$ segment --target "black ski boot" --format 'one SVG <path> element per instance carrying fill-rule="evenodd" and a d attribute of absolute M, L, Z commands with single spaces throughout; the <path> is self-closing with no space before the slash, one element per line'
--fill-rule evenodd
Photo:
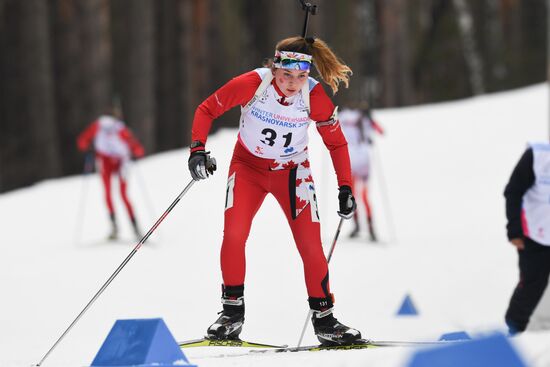
<path fill-rule="evenodd" d="M 132 227 L 136 236 L 139 241 L 143 236 L 137 224 L 137 222 L 135 218 L 131 218 Z"/>
<path fill-rule="evenodd" d="M 350 238 L 356 238 L 359 234 L 360 230 L 358 225 L 356 224 L 353 230 L 350 232 L 349 237 Z"/>
<path fill-rule="evenodd" d="M 377 237 L 374 230 L 373 222 L 371 218 L 369 218 L 368 221 L 368 225 L 370 240 L 372 242 L 377 242 Z"/>
<path fill-rule="evenodd" d="M 234 340 L 238 339 L 244 322 L 244 313 L 245 309 L 244 304 L 244 285 L 238 286 L 222 286 L 222 297 L 221 301 L 224 309 L 218 314 L 222 314 L 218 318 L 207 330 L 207 337 L 211 339 L 223 340 L 227 339 Z"/>
<path fill-rule="evenodd" d="M 322 345 L 330 346 L 331 345 L 347 345 L 352 344 L 361 338 L 361 333 L 357 330 L 340 323 L 333 315 L 333 301 L 329 298 L 314 298 L 310 297 L 308 300 L 312 311 L 313 311 L 312 320 L 315 334 Z"/>
<path fill-rule="evenodd" d="M 357 211 L 355 211 L 353 216 L 354 228 L 350 234 L 349 233 L 349 238 L 356 238 L 359 234 L 360 230 L 359 226 L 358 217 Z"/>
<path fill-rule="evenodd" d="M 116 219 L 114 214 L 110 214 L 111 227 L 111 231 L 108 237 L 109 240 L 116 240 L 118 237 L 118 230 L 116 222 Z"/>

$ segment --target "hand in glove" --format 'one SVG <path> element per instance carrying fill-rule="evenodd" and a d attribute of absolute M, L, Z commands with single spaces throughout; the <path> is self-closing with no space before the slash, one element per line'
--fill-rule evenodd
<path fill-rule="evenodd" d="M 135 159 L 141 158 L 144 156 L 145 152 L 143 147 L 141 146 L 137 146 L 132 148 L 132 158 Z"/>
<path fill-rule="evenodd" d="M 208 176 L 213 174 L 217 167 L 215 158 L 210 156 L 210 152 L 206 152 L 203 145 L 193 147 L 188 161 L 188 165 L 192 178 L 196 181 L 208 178 Z"/>
<path fill-rule="evenodd" d="M 343 218 L 348 219 L 352 217 L 354 212 L 356 208 L 356 203 L 354 198 L 352 194 L 352 191 L 350 187 L 346 185 L 339 187 L 339 193 L 338 197 L 339 201 L 339 206 L 340 210 L 338 211 L 338 215 Z"/>

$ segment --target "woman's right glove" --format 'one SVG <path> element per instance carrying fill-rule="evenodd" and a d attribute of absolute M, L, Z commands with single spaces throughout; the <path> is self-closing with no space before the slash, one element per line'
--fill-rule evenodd
<path fill-rule="evenodd" d="M 217 167 L 215 158 L 210 156 L 210 152 L 206 152 L 203 146 L 194 146 L 189 158 L 188 163 L 189 170 L 193 179 L 197 181 L 208 178 L 208 176 L 213 174 Z"/>
<path fill-rule="evenodd" d="M 338 197 L 339 201 L 339 206 L 340 210 L 338 211 L 338 215 L 343 218 L 348 219 L 352 217 L 354 212 L 356 208 L 356 203 L 352 193 L 351 186 L 344 185 L 339 188 L 339 193 Z"/>

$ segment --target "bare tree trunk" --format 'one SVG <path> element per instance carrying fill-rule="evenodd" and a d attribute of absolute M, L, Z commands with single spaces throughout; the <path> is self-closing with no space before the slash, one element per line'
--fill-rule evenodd
<path fill-rule="evenodd" d="M 154 2 L 149 0 L 111 0 L 113 32 L 113 49 L 115 81 L 115 94 L 120 97 L 125 119 L 136 135 L 142 142 L 147 152 L 152 152 L 156 150 L 155 123 L 155 105 L 154 40 Z"/>
<path fill-rule="evenodd" d="M 382 3 L 381 8 L 381 23 L 383 28 L 381 38 L 382 42 L 381 49 L 381 58 L 382 90 L 383 104 L 386 106 L 397 106 L 412 103 L 413 99 L 410 66 L 409 38 L 407 26 L 407 0 L 387 0 Z"/>
<path fill-rule="evenodd" d="M 3 109 L 5 112 L 0 129 L 0 139 L 2 180 L 0 189 L 5 190 L 34 183 L 38 180 L 59 175 L 60 171 L 60 158 L 56 133 L 54 104 L 52 94 L 54 80 L 51 72 L 50 35 L 48 6 L 44 0 L 29 0 L 27 1 L 7 1 L 3 10 L 5 28 L 2 34 L 2 43 L 5 47 L 6 54 L 11 56 L 3 61 L 4 77 L 2 81 L 2 90 Z"/>
<path fill-rule="evenodd" d="M 372 107 L 376 104 L 380 94 L 379 63 L 378 64 L 379 46 L 379 24 L 376 12 L 376 0 L 361 0 L 356 2 L 354 14 L 358 25 L 355 39 L 359 40 L 359 45 L 357 50 L 358 64 L 355 68 L 354 83 L 358 100 L 366 102 Z"/>
<path fill-rule="evenodd" d="M 178 41 L 182 36 L 180 29 L 181 22 L 179 9 L 182 5 L 182 1 L 166 0 L 168 1 L 155 2 L 156 12 L 156 71 L 157 84 L 156 89 L 156 124 L 157 150 L 164 150 L 171 149 L 181 146 L 183 142 L 185 116 L 182 112 L 185 110 L 183 90 L 184 86 L 181 84 L 185 61 L 184 54 L 178 46 Z"/>
<path fill-rule="evenodd" d="M 484 94 L 485 90 L 483 75 L 483 67 L 480 55 L 477 49 L 476 42 L 474 36 L 474 27 L 472 15 L 468 6 L 465 0 L 453 0 L 453 3 L 458 16 L 457 17 L 459 27 L 461 34 L 462 41 L 464 52 L 464 56 L 469 69 L 470 84 L 474 95 Z"/>
<path fill-rule="evenodd" d="M 6 146 L 7 144 L 7 137 L 11 137 L 10 130 L 8 127 L 8 122 L 10 118 L 7 107 L 8 100 L 5 96 L 9 96 L 10 87 L 8 84 L 10 80 L 8 77 L 9 63 L 4 55 L 8 55 L 8 41 L 7 32 L 8 28 L 5 17 L 5 9 L 7 0 L 0 0 L 0 79 L 4 83 L 0 83 L 0 192 L 5 191 L 6 182 L 7 178 L 6 171 L 9 163 Z"/>
<path fill-rule="evenodd" d="M 108 106 L 112 101 L 111 65 L 112 53 L 110 42 L 109 9 L 108 0 L 86 0 L 88 1 L 78 2 L 79 7 L 81 27 L 80 32 L 81 53 L 82 61 L 81 68 L 85 81 L 86 88 L 81 91 L 84 95 L 84 107 L 83 112 L 85 117 L 94 118 Z"/>
<path fill-rule="evenodd" d="M 319 14 L 314 16 L 310 16 L 310 24 L 308 33 L 312 36 L 313 25 L 334 24 L 345 23 L 347 27 L 343 27 L 337 32 L 325 32 L 322 38 L 326 41 L 336 54 L 340 58 L 352 69 L 354 74 L 350 80 L 350 85 L 355 87 L 358 80 L 357 76 L 362 75 L 358 69 L 360 61 L 357 57 L 356 51 L 359 42 L 355 35 L 357 31 L 357 25 L 354 15 L 354 0 L 348 0 L 334 1 L 328 0 L 319 4 Z M 341 85 L 338 92 L 334 97 L 335 102 L 342 105 L 348 105 L 352 102 L 356 102 L 357 96 L 355 92 L 355 88 L 346 89 Z M 332 90 L 325 84 L 325 88 L 329 96 L 332 96 Z M 302 22 L 303 24 L 305 12 L 302 11 Z"/>
<path fill-rule="evenodd" d="M 64 172 L 77 172 L 80 155 L 76 150 L 75 137 L 89 121 L 85 121 L 82 112 L 82 101 L 80 88 L 84 85 L 81 80 L 80 61 L 80 44 L 78 28 L 80 24 L 76 5 L 74 1 L 66 0 L 56 0 L 51 3 L 51 12 L 53 27 L 53 64 L 56 83 L 55 94 L 55 101 L 58 133 L 61 153 L 65 158 L 62 163 Z"/>
<path fill-rule="evenodd" d="M 503 27 L 501 20 L 500 0 L 487 0 L 488 11 L 486 33 L 488 35 L 487 50 L 489 54 L 488 60 L 488 66 L 486 72 L 492 79 L 498 82 L 503 81 L 508 73 L 508 71 L 504 61 L 504 40 L 502 34 Z M 492 88 L 487 84 L 488 88 L 495 89 L 494 87 Z"/>
<path fill-rule="evenodd" d="M 194 34 L 192 21 L 193 17 L 193 8 L 194 4 L 190 1 L 184 1 L 178 5 L 178 16 L 182 29 L 182 36 L 177 46 L 179 51 L 184 57 L 184 61 L 181 66 L 183 72 L 180 77 L 182 87 L 183 97 L 182 102 L 185 108 L 184 112 L 185 120 L 184 118 L 183 134 L 182 138 L 185 146 L 191 144 L 191 135 L 192 121 L 196 107 L 194 94 L 195 92 L 192 83 L 192 79 L 194 63 L 192 56 L 194 52 L 191 45 Z"/>
<path fill-rule="evenodd" d="M 192 33 L 189 56 L 192 61 L 192 69 L 190 81 L 193 88 L 193 105 L 197 105 L 212 92 L 209 88 L 209 71 L 208 64 L 210 63 L 207 44 L 207 34 L 209 19 L 209 6 L 210 0 L 193 0 L 192 17 Z"/>
<path fill-rule="evenodd" d="M 57 123 L 61 154 L 63 158 L 63 173 L 73 173 L 81 171 L 83 156 L 77 152 L 75 138 L 80 131 L 103 111 L 110 101 L 111 91 L 110 57 L 109 16 L 107 0 L 96 0 L 77 2 L 70 0 L 54 0 L 52 4 L 51 16 L 53 23 L 53 54 L 56 85 L 55 92 L 55 102 L 57 114 Z"/>
<path fill-rule="evenodd" d="M 239 73 L 249 71 L 250 66 L 256 65 L 260 66 L 263 59 L 270 55 L 254 55 L 252 58 L 252 52 L 243 52 L 243 50 L 250 50 L 257 47 L 250 44 L 251 33 L 246 24 L 243 14 L 245 1 L 239 0 L 226 1 L 222 0 L 219 5 L 219 13 L 221 15 L 218 22 L 219 44 L 218 51 L 225 55 L 224 62 L 220 62 L 222 80 L 227 80 Z"/>
<path fill-rule="evenodd" d="M 245 57 L 252 61 L 252 65 L 261 63 L 262 59 L 272 57 L 275 44 L 275 36 L 271 36 L 272 28 L 271 24 L 273 20 L 274 14 L 270 13 L 270 2 L 264 1 L 257 1 L 253 2 L 244 0 L 242 13 L 245 26 L 244 37 L 245 49 L 250 50 Z M 258 16 L 258 14 L 263 14 L 263 16 Z M 294 32 L 289 32 L 289 34 L 294 34 Z"/>
<path fill-rule="evenodd" d="M 220 6 L 220 0 L 193 0 L 191 40 L 190 46 L 192 51 L 189 53 L 191 62 L 190 84 L 193 91 L 193 110 L 206 98 L 227 81 L 223 73 L 223 60 L 216 56 L 223 55 L 220 49 L 219 40 Z M 230 116 L 236 117 L 234 113 L 219 118 L 212 127 L 213 131 L 222 126 L 235 126 L 235 118 L 231 119 Z M 233 41 L 230 46 L 235 47 Z M 233 70 L 233 74 L 238 73 Z"/>
<path fill-rule="evenodd" d="M 289 37 L 302 35 L 305 13 L 301 8 L 300 3 L 296 0 L 290 1 L 267 1 L 267 6 L 266 13 L 262 13 L 258 11 L 253 13 L 259 18 L 257 22 L 259 26 L 254 32 L 267 31 L 270 38 L 267 43 L 268 51 L 268 56 L 272 58 L 275 45 L 279 40 Z M 310 15 L 307 35 L 311 36 L 315 34 L 315 30 L 318 25 L 319 17 Z M 253 7 L 257 7 L 257 2 L 251 2 Z M 315 4 L 320 3 L 319 1 L 310 1 Z M 267 20 L 270 24 L 264 24 Z M 269 20 L 265 19 L 269 16 Z"/>

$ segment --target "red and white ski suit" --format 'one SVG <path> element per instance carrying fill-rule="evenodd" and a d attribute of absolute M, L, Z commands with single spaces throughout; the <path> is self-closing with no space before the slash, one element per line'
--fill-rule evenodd
<path fill-rule="evenodd" d="M 241 105 L 239 133 L 229 170 L 225 213 L 224 236 L 221 251 L 221 266 L 224 284 L 228 286 L 244 285 L 245 276 L 245 244 L 249 234 L 252 221 L 267 194 L 272 193 L 285 213 L 303 262 L 307 290 L 310 297 L 331 297 L 327 264 L 322 247 L 314 184 L 310 171 L 307 150 L 307 129 L 311 122 L 316 123 L 317 129 L 330 153 L 339 185 L 351 185 L 350 164 L 346 141 L 337 120 L 331 118 L 335 107 L 320 84 L 312 78 L 308 80 L 310 91 L 310 111 L 309 115 L 301 92 L 291 97 L 284 97 L 274 80 L 254 103 L 248 105 L 266 74 L 271 73 L 271 69 L 261 68 L 241 75 L 231 80 L 200 104 L 195 113 L 192 130 L 192 141 L 200 141 L 205 145 L 213 120 L 234 106 Z"/>
<path fill-rule="evenodd" d="M 366 212 L 367 219 L 370 221 L 372 217 L 371 207 L 368 198 L 368 187 L 367 182 L 370 175 L 371 167 L 370 159 L 371 141 L 374 132 L 383 135 L 385 130 L 373 119 L 363 112 L 356 109 L 345 109 L 339 112 L 339 119 L 341 123 L 344 135 L 348 143 L 348 148 L 351 162 L 352 178 L 352 191 L 356 199 L 361 199 Z M 358 210 L 353 215 L 357 222 Z"/>
<path fill-rule="evenodd" d="M 128 163 L 132 156 L 141 157 L 144 155 L 144 149 L 123 122 L 111 116 L 103 115 L 89 125 L 77 138 L 77 146 L 82 151 L 86 151 L 93 141 L 96 158 L 97 163 L 104 187 L 106 204 L 110 215 L 114 215 L 114 210 L 111 192 L 111 174 L 118 174 L 120 187 L 120 192 L 125 206 L 131 219 L 135 220 L 133 209 L 127 194 L 127 184 L 126 180 L 127 176 Z"/>

